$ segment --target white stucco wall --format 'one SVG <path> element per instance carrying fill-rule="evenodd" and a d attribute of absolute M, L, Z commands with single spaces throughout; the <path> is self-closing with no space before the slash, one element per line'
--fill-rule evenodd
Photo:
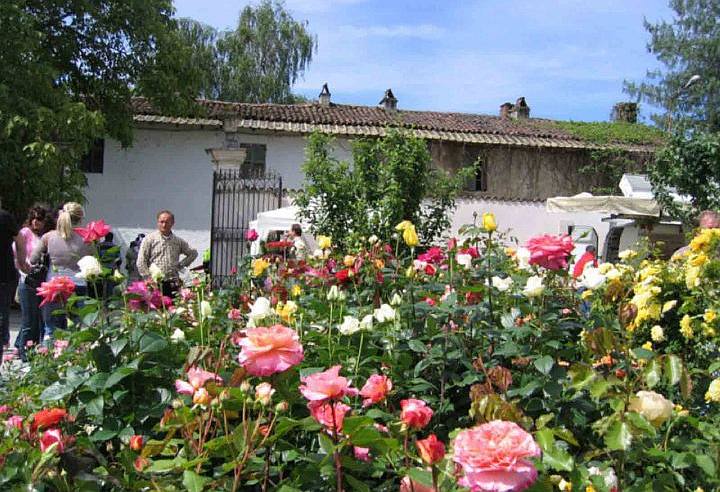
<path fill-rule="evenodd" d="M 594 213 L 548 213 L 545 209 L 545 202 L 530 202 L 490 200 L 479 198 L 462 198 L 457 201 L 458 206 L 453 218 L 451 229 L 453 234 L 457 234 L 459 228 L 463 225 L 473 223 L 473 213 L 478 212 L 478 223 L 483 212 L 490 212 L 495 214 L 499 230 L 504 231 L 510 230 L 510 236 L 517 238 L 521 244 L 527 241 L 531 237 L 544 233 L 553 234 L 566 233 L 569 225 L 580 225 L 593 227 L 598 235 L 598 248 L 602 254 L 605 237 L 609 229 L 609 224 L 600 220 L 608 214 Z"/>
<path fill-rule="evenodd" d="M 109 139 L 105 141 L 103 174 L 87 174 L 88 184 L 86 191 L 86 220 L 103 219 L 115 229 L 117 243 L 125 248 L 140 232 L 147 233 L 155 228 L 155 213 L 162 209 L 172 210 L 176 217 L 175 231 L 201 253 L 209 247 L 212 206 L 212 164 L 204 149 L 223 147 L 224 133 L 218 130 L 192 130 L 136 129 L 132 146 L 124 150 L 117 141 Z M 290 189 L 299 188 L 303 180 L 301 166 L 304 160 L 305 138 L 301 136 L 281 136 L 258 134 L 240 134 L 239 143 L 266 144 L 266 168 L 278 172 L 283 178 L 283 187 Z M 351 145 L 347 139 L 337 139 L 335 156 L 340 159 L 351 159 Z"/>

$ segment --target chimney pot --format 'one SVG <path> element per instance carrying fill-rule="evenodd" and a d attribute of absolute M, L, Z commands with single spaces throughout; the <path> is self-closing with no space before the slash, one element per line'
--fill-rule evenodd
<path fill-rule="evenodd" d="M 382 100 L 380 101 L 379 105 L 383 107 L 387 111 L 392 112 L 397 110 L 397 104 L 398 100 L 394 95 L 391 89 L 387 89 Z"/>
<path fill-rule="evenodd" d="M 506 102 L 500 106 L 499 116 L 503 119 L 508 119 L 510 116 L 510 114 L 513 109 L 513 104 L 509 102 Z"/>
<path fill-rule="evenodd" d="M 515 119 L 528 119 L 530 114 L 530 108 L 527 104 L 524 97 L 519 97 L 516 102 L 512 109 L 511 113 L 511 117 Z"/>
<path fill-rule="evenodd" d="M 330 106 L 331 100 L 331 94 L 328 87 L 328 83 L 324 83 L 321 91 L 318 97 L 318 101 L 320 105 L 326 107 Z"/>
<path fill-rule="evenodd" d="M 631 102 L 619 102 L 613 106 L 612 115 L 612 119 L 614 122 L 618 122 L 637 123 L 637 119 L 638 107 L 637 103 Z"/>

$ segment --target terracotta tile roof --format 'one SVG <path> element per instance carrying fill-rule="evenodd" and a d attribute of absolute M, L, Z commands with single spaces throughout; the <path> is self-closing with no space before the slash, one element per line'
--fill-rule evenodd
<path fill-rule="evenodd" d="M 551 120 L 533 118 L 517 120 L 495 116 L 448 112 L 398 110 L 391 112 L 379 107 L 332 104 L 325 106 L 315 103 L 291 104 L 260 104 L 199 100 L 202 116 L 195 118 L 163 116 L 145 98 L 133 98 L 133 108 L 136 122 L 164 124 L 221 127 L 224 120 L 229 120 L 239 128 L 292 133 L 310 133 L 317 130 L 331 134 L 353 136 L 379 136 L 384 134 L 387 127 L 398 127 L 410 129 L 419 136 L 427 139 L 477 143 L 566 148 L 596 148 L 599 146 L 579 139 L 562 129 Z M 644 152 L 651 150 L 651 146 L 635 145 L 625 145 L 627 149 Z"/>

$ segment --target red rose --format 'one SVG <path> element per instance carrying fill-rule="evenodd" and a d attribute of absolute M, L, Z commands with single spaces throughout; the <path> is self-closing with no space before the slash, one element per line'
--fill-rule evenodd
<path fill-rule="evenodd" d="M 527 249 L 531 252 L 529 263 L 541 266 L 551 270 L 559 270 L 567 267 L 567 259 L 571 255 L 574 248 L 573 242 L 570 236 L 566 235 L 560 235 L 558 236 L 545 234 L 530 239 L 526 245 Z"/>
<path fill-rule="evenodd" d="M 67 410 L 60 408 L 54 408 L 52 409 L 42 410 L 34 414 L 31 429 L 32 431 L 41 430 L 50 427 L 54 427 L 67 417 Z"/>

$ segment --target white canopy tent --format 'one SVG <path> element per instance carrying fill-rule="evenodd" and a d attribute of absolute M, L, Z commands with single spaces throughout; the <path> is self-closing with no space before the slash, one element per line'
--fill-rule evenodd
<path fill-rule="evenodd" d="M 260 241 L 266 241 L 270 232 L 275 231 L 288 231 L 294 223 L 299 223 L 304 231 L 303 238 L 310 248 L 315 244 L 310 235 L 304 233 L 309 230 L 309 224 L 305 223 L 298 217 L 299 207 L 293 206 L 286 207 L 259 213 L 256 219 L 249 222 L 249 228 L 257 231 L 259 235 L 259 239 L 251 244 L 251 254 L 254 255 L 260 254 Z"/>
<path fill-rule="evenodd" d="M 594 196 L 588 193 L 582 193 L 577 195 L 569 197 L 558 197 L 548 198 L 546 202 L 546 210 L 551 213 L 578 212 L 591 212 L 604 213 L 613 215 L 634 216 L 660 217 L 661 211 L 659 204 L 653 199 L 649 198 L 638 198 L 623 196 Z"/>

